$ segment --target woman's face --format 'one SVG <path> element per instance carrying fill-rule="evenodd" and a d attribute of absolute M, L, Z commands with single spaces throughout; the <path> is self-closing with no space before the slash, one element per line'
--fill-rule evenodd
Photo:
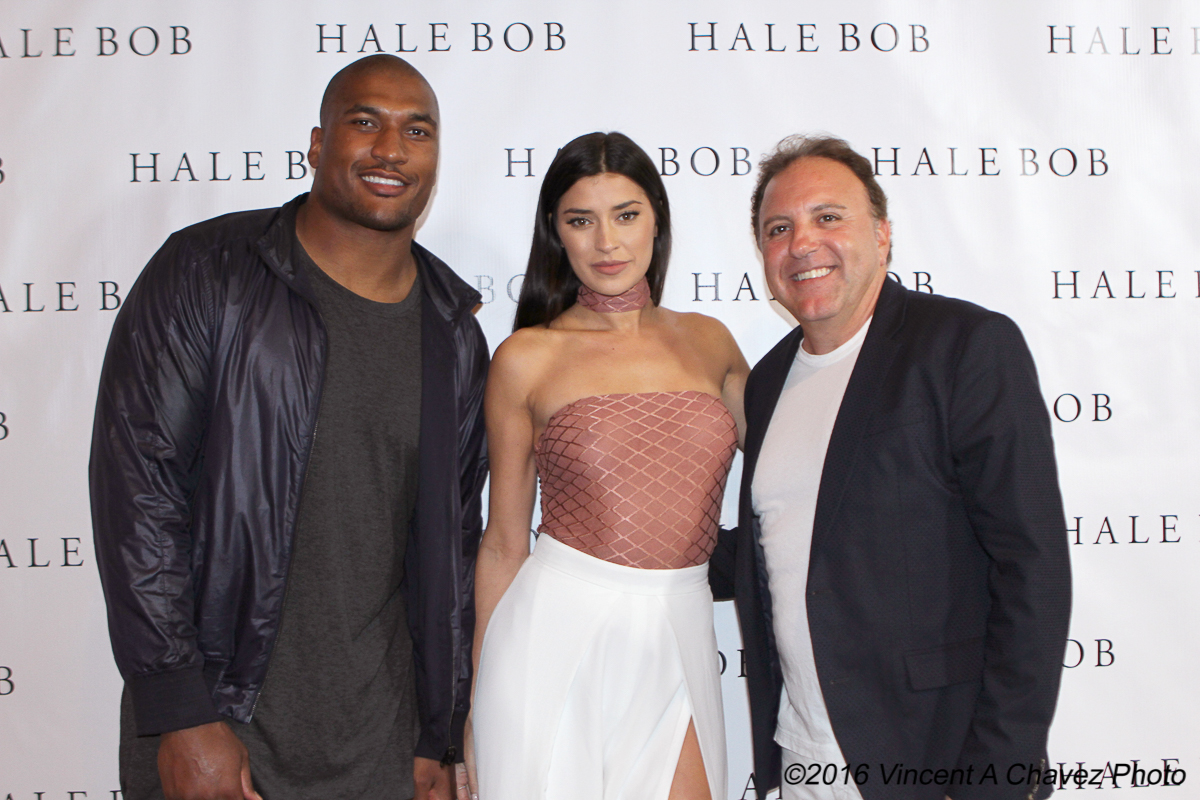
<path fill-rule="evenodd" d="M 560 199 L 554 222 L 574 273 L 587 287 L 601 294 L 615 296 L 633 287 L 645 276 L 653 255 L 653 244 L 657 232 L 655 216 L 645 192 L 633 181 L 620 174 L 605 173 L 579 179 Z"/>

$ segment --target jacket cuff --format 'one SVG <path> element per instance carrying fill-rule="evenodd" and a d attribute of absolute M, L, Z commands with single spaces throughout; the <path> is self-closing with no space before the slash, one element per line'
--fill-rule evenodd
<path fill-rule="evenodd" d="M 457 747 L 452 743 L 436 742 L 434 737 L 422 730 L 417 742 L 414 753 L 415 756 L 434 760 L 446 765 L 464 762 L 462 747 Z"/>
<path fill-rule="evenodd" d="M 428 736 L 422 731 L 415 748 L 414 756 L 442 762 L 448 754 L 448 748 L 444 745 L 440 747 Z"/>
<path fill-rule="evenodd" d="M 130 677 L 127 682 L 133 704 L 137 736 L 155 735 L 223 720 L 223 716 L 217 713 L 200 666 L 171 671 Z"/>

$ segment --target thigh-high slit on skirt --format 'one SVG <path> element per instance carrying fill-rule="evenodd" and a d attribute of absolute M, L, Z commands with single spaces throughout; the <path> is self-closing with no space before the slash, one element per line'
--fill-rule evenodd
<path fill-rule="evenodd" d="M 639 569 L 599 560 L 543 534 L 493 613 L 484 639 L 473 712 L 480 800 L 667 800 L 689 721 L 694 722 L 713 800 L 726 797 L 726 762 L 718 661 L 706 564 L 680 569 Z"/>

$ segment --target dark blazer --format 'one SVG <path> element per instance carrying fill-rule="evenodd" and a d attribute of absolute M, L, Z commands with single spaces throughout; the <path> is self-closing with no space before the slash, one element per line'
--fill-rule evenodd
<path fill-rule="evenodd" d="M 1046 740 L 1058 693 L 1070 606 L 1068 547 L 1048 417 L 1029 350 L 1013 321 L 967 302 L 910 291 L 887 279 L 844 396 L 826 454 L 816 508 L 807 589 L 807 612 L 819 680 L 834 732 L 851 769 L 865 763 L 867 780 L 858 787 L 864 798 L 1013 798 L 1048 796 L 1051 787 L 1008 782 L 1047 764 Z M 756 786 L 760 797 L 780 783 L 780 750 L 773 740 L 782 686 L 764 558 L 751 488 L 765 433 L 802 336 L 797 327 L 754 367 L 746 388 L 747 431 L 738 530 L 723 531 L 709 571 L 716 598 L 736 596 L 750 696 Z M 953 785 L 899 781 L 911 769 L 962 769 Z"/>

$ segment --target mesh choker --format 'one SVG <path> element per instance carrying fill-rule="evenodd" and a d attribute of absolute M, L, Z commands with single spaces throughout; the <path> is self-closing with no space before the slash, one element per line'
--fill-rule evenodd
<path fill-rule="evenodd" d="M 615 296 L 611 296 L 598 293 L 581 284 L 577 293 L 577 303 L 583 307 L 596 312 L 605 313 L 612 313 L 639 310 L 648 304 L 650 300 L 650 290 L 647 279 L 643 277 L 639 282 L 625 292 Z"/>

